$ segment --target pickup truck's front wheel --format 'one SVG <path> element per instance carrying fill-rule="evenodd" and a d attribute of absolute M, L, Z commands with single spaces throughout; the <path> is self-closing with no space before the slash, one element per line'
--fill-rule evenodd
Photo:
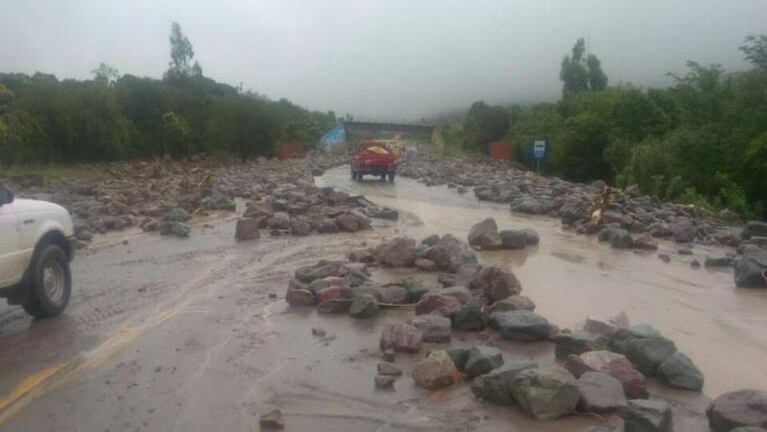
<path fill-rule="evenodd" d="M 62 313 L 68 304 L 71 292 L 71 273 L 67 256 L 61 248 L 53 244 L 42 246 L 31 264 L 28 282 L 30 293 L 30 298 L 23 306 L 26 312 L 37 318 L 48 318 L 56 316 Z"/>

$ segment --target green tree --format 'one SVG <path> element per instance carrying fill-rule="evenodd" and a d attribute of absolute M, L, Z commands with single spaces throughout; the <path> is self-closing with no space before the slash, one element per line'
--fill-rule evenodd
<path fill-rule="evenodd" d="M 177 22 L 173 22 L 171 27 L 170 42 L 171 50 L 170 54 L 171 58 L 168 71 L 166 73 L 166 78 L 173 80 L 183 79 L 191 76 L 193 72 L 191 62 L 194 57 L 194 53 L 192 45 L 188 38 L 183 33 L 181 27 Z M 201 73 L 201 68 L 196 63 L 196 69 Z"/>
<path fill-rule="evenodd" d="M 563 88 L 562 92 L 564 97 L 580 92 L 591 90 L 592 91 L 600 91 L 607 87 L 608 79 L 606 75 L 602 70 L 600 61 L 596 55 L 592 54 L 584 57 L 586 50 L 585 42 L 583 38 L 579 38 L 573 47 L 570 54 L 566 55 L 561 62 L 560 79 L 563 83 Z"/>
<path fill-rule="evenodd" d="M 478 101 L 471 106 L 465 118 L 463 127 L 464 139 L 464 146 L 468 149 L 483 152 L 487 152 L 487 144 L 500 139 L 504 137 L 508 131 L 510 126 L 510 117 L 508 112 L 502 107 L 497 105 L 493 106 L 489 105 L 483 101 Z"/>
<path fill-rule="evenodd" d="M 94 75 L 94 80 L 108 84 L 113 84 L 119 77 L 119 70 L 112 66 L 102 62 L 97 68 L 91 71 L 91 74 Z"/>

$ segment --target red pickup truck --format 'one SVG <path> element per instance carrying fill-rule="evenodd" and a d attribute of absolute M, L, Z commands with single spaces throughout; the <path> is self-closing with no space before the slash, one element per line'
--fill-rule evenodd
<path fill-rule="evenodd" d="M 397 164 L 397 158 L 396 154 L 381 143 L 373 140 L 363 140 L 358 143 L 352 148 L 350 164 L 351 164 L 351 175 L 353 180 L 361 181 L 364 175 L 373 175 L 380 176 L 382 181 L 388 179 L 390 183 L 395 179 Z"/>

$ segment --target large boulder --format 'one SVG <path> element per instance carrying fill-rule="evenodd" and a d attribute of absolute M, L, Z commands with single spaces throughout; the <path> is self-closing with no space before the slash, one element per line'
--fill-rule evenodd
<path fill-rule="evenodd" d="M 385 350 L 390 349 L 398 352 L 413 353 L 418 352 L 422 346 L 423 338 L 422 332 L 414 326 L 409 324 L 392 324 L 383 329 L 379 343 L 381 350 Z"/>
<path fill-rule="evenodd" d="M 446 343 L 451 341 L 451 320 L 441 315 L 434 314 L 418 315 L 411 320 L 410 324 L 419 329 L 422 333 L 424 342 L 437 343 Z"/>
<path fill-rule="evenodd" d="M 646 375 L 655 375 L 661 364 L 672 356 L 677 350 L 675 344 L 670 339 L 662 338 L 638 338 L 631 341 L 627 344 L 625 355 L 637 368 L 641 372 Z"/>
<path fill-rule="evenodd" d="M 488 218 L 472 226 L 468 235 L 468 243 L 472 246 L 478 246 L 484 249 L 495 249 L 500 248 L 502 244 L 501 237 L 498 232 L 498 228 L 496 222 L 493 218 Z"/>
<path fill-rule="evenodd" d="M 467 377 L 471 378 L 488 373 L 492 370 L 499 367 L 505 363 L 501 351 L 497 348 L 483 345 L 472 347 L 469 351 L 469 355 L 467 361 L 463 370 Z"/>
<path fill-rule="evenodd" d="M 419 301 L 416 303 L 415 310 L 416 315 L 431 314 L 435 313 L 448 318 L 453 316 L 462 309 L 463 303 L 459 297 L 437 291 L 431 291 L 422 295 Z"/>
<path fill-rule="evenodd" d="M 522 360 L 506 364 L 474 379 L 471 386 L 471 390 L 476 397 L 498 405 L 511 405 L 513 402 L 509 387 L 514 378 L 522 371 L 529 369 L 536 368 L 537 364 L 531 361 L 526 361 Z"/>
<path fill-rule="evenodd" d="M 608 339 L 603 335 L 587 332 L 577 331 L 570 333 L 560 333 L 554 337 L 555 347 L 555 354 L 556 358 L 561 360 L 567 358 L 570 354 L 578 355 L 590 351 L 597 351 L 606 350 L 608 345 Z"/>
<path fill-rule="evenodd" d="M 535 303 L 529 298 L 522 295 L 514 295 L 498 301 L 492 304 L 489 308 L 489 313 L 497 312 L 501 312 L 521 310 L 535 311 Z"/>
<path fill-rule="evenodd" d="M 767 391 L 758 390 L 744 389 L 723 394 L 711 402 L 706 411 L 710 427 L 713 432 L 728 432 L 737 427 L 752 426 L 767 428 Z"/>
<path fill-rule="evenodd" d="M 373 256 L 376 261 L 384 266 L 397 267 L 412 266 L 416 259 L 416 243 L 414 239 L 402 237 L 398 237 L 379 245 L 373 252 Z"/>
<path fill-rule="evenodd" d="M 348 312 L 351 317 L 364 319 L 373 317 L 378 314 L 379 310 L 380 310 L 378 301 L 376 300 L 374 296 L 366 295 L 361 295 L 355 297 L 352 301 Z"/>
<path fill-rule="evenodd" d="M 670 406 L 667 402 L 659 400 L 633 400 L 628 402 L 628 409 L 622 410 L 621 415 L 624 420 L 624 432 L 673 432 L 672 414 Z"/>
<path fill-rule="evenodd" d="M 580 354 L 579 356 L 571 355 L 565 359 L 564 366 L 579 379 L 585 372 L 601 372 L 611 376 L 620 382 L 623 388 L 623 392 L 628 399 L 643 399 L 649 396 L 646 379 L 631 363 L 625 356 L 608 351 L 591 351 Z"/>
<path fill-rule="evenodd" d="M 317 264 L 300 268 L 295 271 L 295 277 L 300 281 L 304 283 L 310 283 L 316 279 L 320 279 L 332 276 L 343 276 L 345 272 L 343 261 L 336 261 L 320 260 Z"/>
<path fill-rule="evenodd" d="M 524 249 L 527 245 L 527 235 L 524 231 L 518 230 L 504 230 L 499 233 L 500 235 L 502 247 L 505 249 Z"/>
<path fill-rule="evenodd" d="M 460 373 L 456 368 L 449 354 L 445 351 L 437 351 L 431 353 L 427 358 L 419 362 L 411 371 L 411 375 L 418 386 L 431 390 L 437 390 L 451 385 L 457 381 L 460 377 Z"/>
<path fill-rule="evenodd" d="M 634 246 L 634 241 L 630 233 L 626 230 L 621 228 L 608 227 L 601 230 L 598 235 L 598 240 L 605 242 L 609 242 L 612 247 L 617 248 L 630 248 Z"/>
<path fill-rule="evenodd" d="M 455 330 L 464 331 L 479 331 L 484 329 L 487 325 L 487 321 L 483 299 L 479 297 L 473 297 L 466 302 L 459 311 L 452 316 L 452 325 Z"/>
<path fill-rule="evenodd" d="M 657 371 L 657 376 L 665 383 L 673 387 L 687 390 L 698 391 L 702 390 L 704 382 L 704 376 L 687 355 L 680 352 L 676 352 L 663 362 L 659 367 Z"/>
<path fill-rule="evenodd" d="M 580 396 L 576 380 L 568 371 L 559 366 L 554 365 L 549 367 L 525 370 L 516 375 L 509 387 L 513 397 L 522 410 L 537 419 L 544 420 L 552 420 L 573 413 L 578 403 Z"/>
<path fill-rule="evenodd" d="M 505 339 L 517 341 L 535 341 L 548 339 L 552 335 L 553 331 L 551 324 L 543 317 L 529 310 L 516 310 L 518 311 L 499 312 L 495 312 L 490 315 L 490 319 L 491 325 L 499 330 Z"/>
<path fill-rule="evenodd" d="M 615 378 L 607 374 L 600 372 L 586 372 L 578 379 L 577 384 L 580 394 L 580 400 L 578 406 L 579 410 L 587 412 L 606 412 L 626 407 L 627 403 L 622 384 Z"/>
<path fill-rule="evenodd" d="M 750 287 L 754 288 L 767 286 L 767 250 L 753 245 L 745 245 L 742 256 L 735 261 L 734 270 L 734 276 L 736 285 L 740 287 Z"/>
<path fill-rule="evenodd" d="M 244 241 L 256 239 L 260 237 L 259 226 L 259 220 L 252 218 L 245 217 L 237 220 L 235 228 L 235 239 L 239 241 Z"/>
<path fill-rule="evenodd" d="M 439 269 L 453 273 L 457 272 L 464 262 L 464 253 L 466 249 L 465 245 L 461 243 L 458 239 L 451 235 L 447 234 L 441 238 L 437 244 L 429 248 L 425 253 L 424 258 L 434 261 Z"/>
<path fill-rule="evenodd" d="M 747 240 L 754 236 L 758 236 L 762 237 L 767 236 L 767 222 L 757 221 L 748 221 L 743 228 L 741 235 L 742 238 Z"/>
<path fill-rule="evenodd" d="M 488 302 L 491 304 L 517 294 L 521 293 L 521 286 L 515 275 L 510 271 L 506 271 L 494 266 L 489 266 L 481 269 L 474 277 L 469 284 L 469 288 L 473 290 L 481 290 Z"/>
<path fill-rule="evenodd" d="M 625 328 L 620 328 L 609 336 L 609 344 L 610 350 L 620 353 L 625 353 L 628 343 L 635 339 L 642 338 L 661 338 L 662 336 L 660 332 L 649 325 L 645 324 L 640 324 Z"/>

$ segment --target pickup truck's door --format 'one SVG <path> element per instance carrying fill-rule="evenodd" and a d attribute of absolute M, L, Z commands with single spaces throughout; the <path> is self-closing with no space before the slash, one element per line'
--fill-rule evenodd
<path fill-rule="evenodd" d="M 14 209 L 13 203 L 0 205 L 0 287 L 5 287 L 16 283 L 20 281 L 25 270 L 25 254 L 21 249 L 21 229 L 20 222 L 17 218 L 18 216 Z"/>

